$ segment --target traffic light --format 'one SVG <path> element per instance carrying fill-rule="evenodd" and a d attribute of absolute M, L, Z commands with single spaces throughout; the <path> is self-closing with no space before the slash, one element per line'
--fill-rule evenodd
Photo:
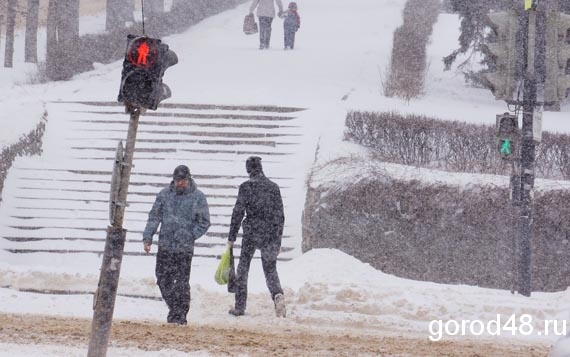
<path fill-rule="evenodd" d="M 570 15 L 554 11 L 549 11 L 547 15 L 546 36 L 546 68 L 545 89 L 544 98 L 545 102 L 558 102 L 564 100 L 570 87 Z"/>
<path fill-rule="evenodd" d="M 128 35 L 127 38 L 128 43 L 123 64 L 123 68 L 120 89 L 117 101 L 125 103 L 128 107 L 139 107 L 156 110 L 158 105 L 161 101 L 170 97 L 171 92 L 168 86 L 162 83 L 162 78 L 167 68 L 178 63 L 177 55 L 165 44 L 161 40 L 142 36 Z"/>
<path fill-rule="evenodd" d="M 498 150 L 501 158 L 507 160 L 516 157 L 517 144 L 519 135 L 518 128 L 518 120 L 517 116 L 507 113 L 496 115 L 496 121 L 498 145 Z"/>
<path fill-rule="evenodd" d="M 517 54 L 518 48 L 517 49 L 516 33 L 518 29 L 518 19 L 516 13 L 512 12 L 496 12 L 487 15 L 489 26 L 493 29 L 494 33 L 495 42 L 483 44 L 483 51 L 490 56 L 494 63 L 495 71 L 483 75 L 485 84 L 491 88 L 494 95 L 497 100 L 512 100 L 516 88 L 517 80 L 517 62 L 518 58 Z"/>

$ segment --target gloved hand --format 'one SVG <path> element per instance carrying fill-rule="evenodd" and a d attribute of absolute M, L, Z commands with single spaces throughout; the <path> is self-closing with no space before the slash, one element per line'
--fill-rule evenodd
<path fill-rule="evenodd" d="M 227 244 L 229 245 L 227 246 L 233 247 L 234 243 L 234 241 L 232 241 L 228 240 Z"/>
<path fill-rule="evenodd" d="M 281 18 L 283 18 L 283 11 L 279 11 L 278 13 L 278 17 Z"/>

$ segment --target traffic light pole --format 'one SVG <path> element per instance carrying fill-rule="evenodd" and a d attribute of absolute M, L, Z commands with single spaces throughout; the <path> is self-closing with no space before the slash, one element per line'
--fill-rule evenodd
<path fill-rule="evenodd" d="M 542 115 L 544 103 L 544 86 L 546 75 L 545 63 L 546 45 L 546 14 L 549 7 L 549 1 L 545 0 L 538 6 L 527 12 L 522 25 L 526 27 L 527 33 L 526 50 L 524 51 L 526 68 L 524 75 L 524 90 L 521 149 L 520 174 L 520 222 L 519 267 L 519 293 L 524 296 L 531 296 L 531 242 L 532 238 L 534 191 L 536 148 L 535 135 L 535 126 L 541 118 L 535 116 Z"/>
<path fill-rule="evenodd" d="M 520 156 L 511 161 L 511 174 L 510 181 L 511 197 L 510 197 L 513 208 L 512 212 L 509 216 L 510 224 L 511 227 L 516 227 L 519 216 L 516 213 L 520 207 L 520 190 L 521 186 L 520 171 L 520 162 L 519 164 Z M 511 283 L 511 293 L 515 293 L 518 289 L 518 284 L 517 284 L 519 272 L 518 262 L 519 236 L 513 228 L 510 234 L 511 243 L 512 261 L 511 272 L 512 276 Z"/>
<path fill-rule="evenodd" d="M 126 230 L 122 228 L 130 178 L 140 113 L 139 107 L 130 110 L 130 119 L 126 145 L 120 171 L 119 189 L 112 224 L 107 229 L 107 234 L 98 287 L 94 295 L 94 312 L 88 353 L 88 357 L 102 357 L 106 356 L 118 284 L 126 236 Z"/>
<path fill-rule="evenodd" d="M 532 233 L 532 226 L 533 220 L 532 215 L 534 178 L 535 156 L 535 146 L 532 135 L 533 119 L 536 96 L 536 82 L 531 79 L 525 81 L 525 95 L 523 107 L 523 116 L 521 148 L 521 165 L 520 198 L 520 228 L 519 261 L 519 293 L 524 296 L 530 296 L 531 292 L 531 248 L 530 244 Z"/>

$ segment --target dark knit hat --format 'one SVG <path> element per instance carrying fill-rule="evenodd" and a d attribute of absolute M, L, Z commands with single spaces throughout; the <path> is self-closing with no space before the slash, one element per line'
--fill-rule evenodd
<path fill-rule="evenodd" d="M 250 156 L 246 161 L 246 170 L 248 174 L 252 173 L 253 172 L 261 172 L 262 170 L 261 158 L 257 156 Z"/>
<path fill-rule="evenodd" d="M 180 165 L 176 167 L 173 173 L 173 178 L 176 179 L 181 180 L 186 179 L 190 179 L 191 176 L 190 171 L 188 167 L 184 165 Z"/>

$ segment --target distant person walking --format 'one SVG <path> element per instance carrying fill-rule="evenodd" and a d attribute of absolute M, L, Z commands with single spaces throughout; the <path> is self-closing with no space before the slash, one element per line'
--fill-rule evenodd
<path fill-rule="evenodd" d="M 276 267 L 277 257 L 280 252 L 284 222 L 283 202 L 278 185 L 271 181 L 264 175 L 260 157 L 253 156 L 246 159 L 246 170 L 251 178 L 240 185 L 238 195 L 232 215 L 228 240 L 229 245 L 233 245 L 240 227 L 244 228 L 240 257 L 236 275 L 235 307 L 228 312 L 235 316 L 245 315 L 247 296 L 247 282 L 251 261 L 256 249 L 260 249 L 262 265 L 267 285 L 274 303 L 277 317 L 286 317 L 286 307 L 284 297 Z"/>
<path fill-rule="evenodd" d="M 169 309 L 167 322 L 182 325 L 187 324 L 187 316 L 190 305 L 190 288 L 189 281 L 195 240 L 204 235 L 210 226 L 210 218 L 208 205 L 205 195 L 199 190 L 191 177 L 189 168 L 183 164 L 175 168 L 173 175 L 173 180 L 169 186 L 160 191 L 150 212 L 146 227 L 143 233 L 144 252 L 149 253 L 154 235 L 160 225 L 160 230 L 155 270 L 157 281 L 161 294 Z"/>
<path fill-rule="evenodd" d="M 300 17 L 298 13 L 298 8 L 296 2 L 290 2 L 288 6 L 288 10 L 283 14 L 284 18 L 284 50 L 290 50 L 294 49 L 295 39 L 295 35 L 300 27 Z"/>
<path fill-rule="evenodd" d="M 276 3 L 279 9 L 278 16 L 281 17 L 283 12 L 283 6 L 281 0 L 253 0 L 253 1 L 250 7 L 250 14 L 257 8 L 257 15 L 259 19 L 260 29 L 259 31 L 260 35 L 260 50 L 269 48 L 270 41 L 271 35 L 271 30 L 272 22 L 275 16 L 275 8 L 274 3 Z"/>

